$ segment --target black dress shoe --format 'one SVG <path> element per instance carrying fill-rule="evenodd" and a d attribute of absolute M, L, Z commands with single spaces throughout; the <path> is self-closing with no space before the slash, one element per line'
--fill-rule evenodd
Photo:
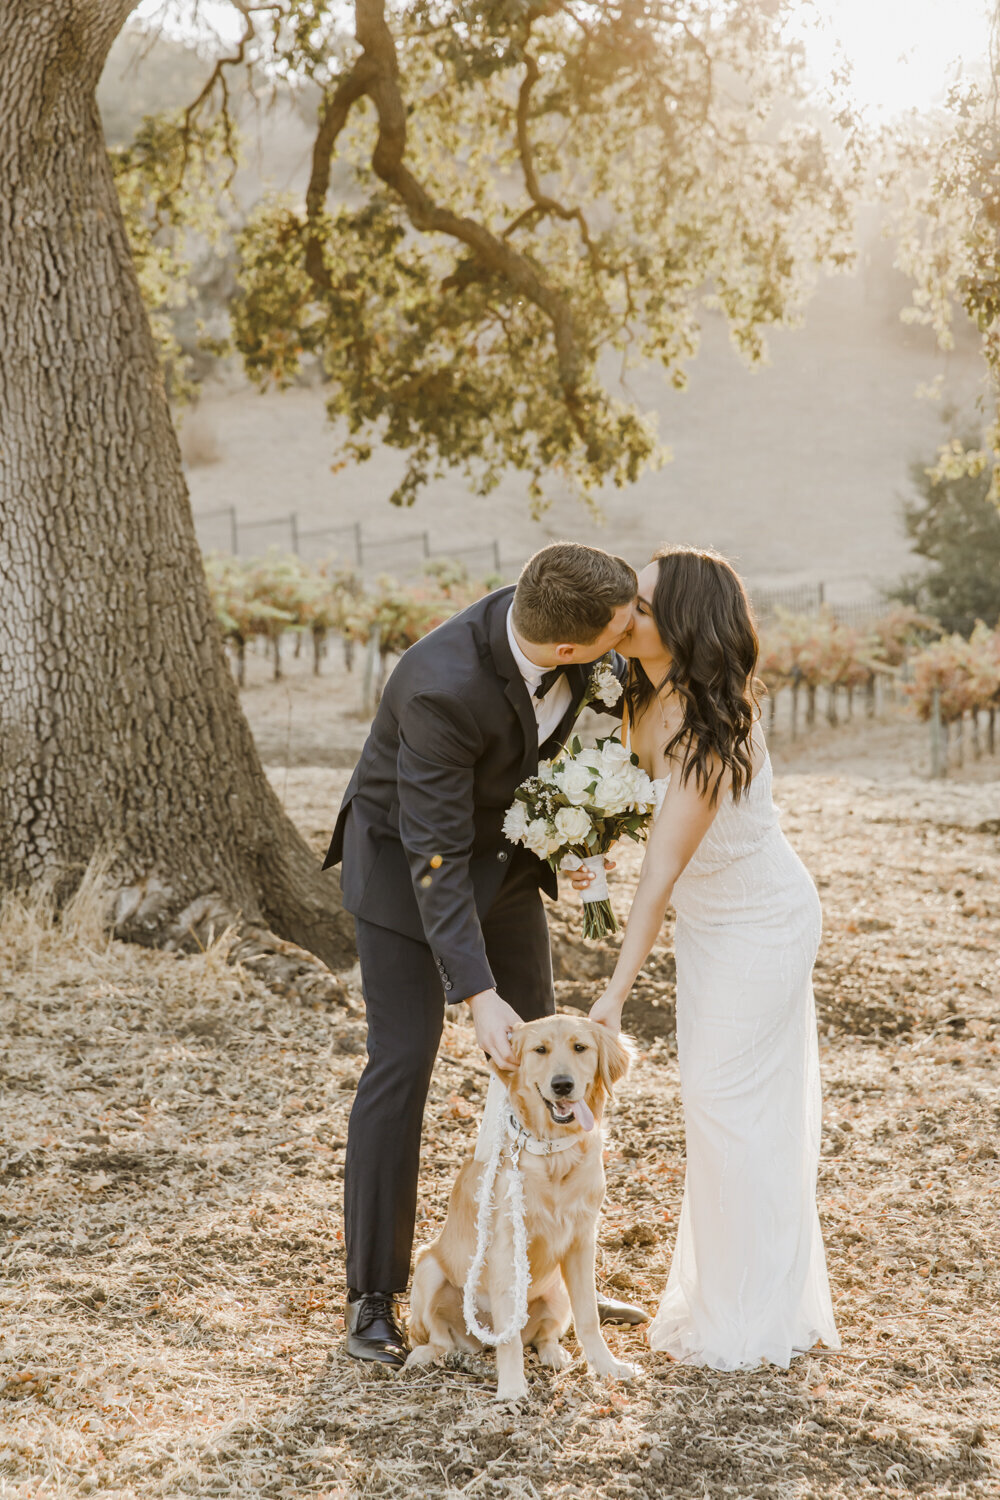
<path fill-rule="evenodd" d="M 618 1324 L 639 1325 L 649 1320 L 649 1315 L 641 1307 L 615 1300 L 598 1297 L 598 1311 L 601 1324 Z"/>
<path fill-rule="evenodd" d="M 379 1362 L 398 1368 L 404 1366 L 407 1356 L 406 1339 L 399 1322 L 398 1306 L 392 1293 L 373 1292 L 362 1294 L 346 1303 L 345 1320 L 347 1335 L 347 1351 L 350 1356 L 359 1359 Z"/>

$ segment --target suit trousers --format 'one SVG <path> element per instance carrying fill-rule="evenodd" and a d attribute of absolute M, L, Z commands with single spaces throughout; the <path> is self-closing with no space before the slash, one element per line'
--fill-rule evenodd
<path fill-rule="evenodd" d="M 356 917 L 357 941 L 368 1024 L 367 1063 L 360 1079 L 349 1122 L 345 1167 L 345 1228 L 347 1286 L 356 1291 L 404 1292 L 408 1283 L 416 1212 L 421 1132 L 426 1097 L 443 1026 L 445 994 L 434 956 L 426 944 Z M 498 992 L 525 1021 L 553 1013 L 555 1009 L 549 937 L 536 872 L 518 850 L 492 907 L 481 919 L 487 954 Z"/>

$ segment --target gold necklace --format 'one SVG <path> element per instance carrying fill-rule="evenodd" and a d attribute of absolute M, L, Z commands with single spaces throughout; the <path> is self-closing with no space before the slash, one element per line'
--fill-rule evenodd
<path fill-rule="evenodd" d="M 675 732 L 668 722 L 668 716 L 665 710 L 663 700 L 658 692 L 656 695 L 657 704 L 661 719 L 662 726 L 665 732 L 671 735 Z M 676 695 L 671 691 L 666 697 L 672 698 Z"/>

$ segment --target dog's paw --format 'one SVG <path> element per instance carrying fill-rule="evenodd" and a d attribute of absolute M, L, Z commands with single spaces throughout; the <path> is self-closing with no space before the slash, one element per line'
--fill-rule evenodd
<path fill-rule="evenodd" d="M 629 1381 L 636 1378 L 637 1372 L 635 1367 L 617 1360 L 609 1353 L 606 1358 L 602 1357 L 594 1361 L 590 1362 L 593 1373 L 602 1378 L 608 1378 L 618 1381 Z"/>
<path fill-rule="evenodd" d="M 540 1364 L 555 1371 L 559 1371 L 568 1367 L 572 1362 L 572 1356 L 556 1342 L 552 1344 L 537 1348 L 537 1353 Z"/>
<path fill-rule="evenodd" d="M 512 1403 L 528 1398 L 528 1381 L 524 1379 L 518 1382 L 512 1382 L 498 1387 L 495 1398 L 496 1403 Z"/>
<path fill-rule="evenodd" d="M 414 1347 L 409 1354 L 404 1367 L 406 1369 L 430 1365 L 443 1357 L 446 1351 L 441 1350 L 430 1344 Z"/>

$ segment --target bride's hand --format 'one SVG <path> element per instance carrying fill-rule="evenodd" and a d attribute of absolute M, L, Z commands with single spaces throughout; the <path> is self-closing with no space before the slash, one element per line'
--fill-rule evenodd
<path fill-rule="evenodd" d="M 616 1034 L 621 1028 L 622 1012 L 624 1001 L 611 995 L 607 990 L 595 1003 L 589 1013 L 589 1019 L 593 1022 L 603 1025 Z"/>
<path fill-rule="evenodd" d="M 574 888 L 579 891 L 585 891 L 590 885 L 594 878 L 593 872 L 582 866 L 575 870 L 567 872 Z M 616 866 L 616 862 L 605 857 L 604 864 L 605 871 L 613 870 Z"/>

